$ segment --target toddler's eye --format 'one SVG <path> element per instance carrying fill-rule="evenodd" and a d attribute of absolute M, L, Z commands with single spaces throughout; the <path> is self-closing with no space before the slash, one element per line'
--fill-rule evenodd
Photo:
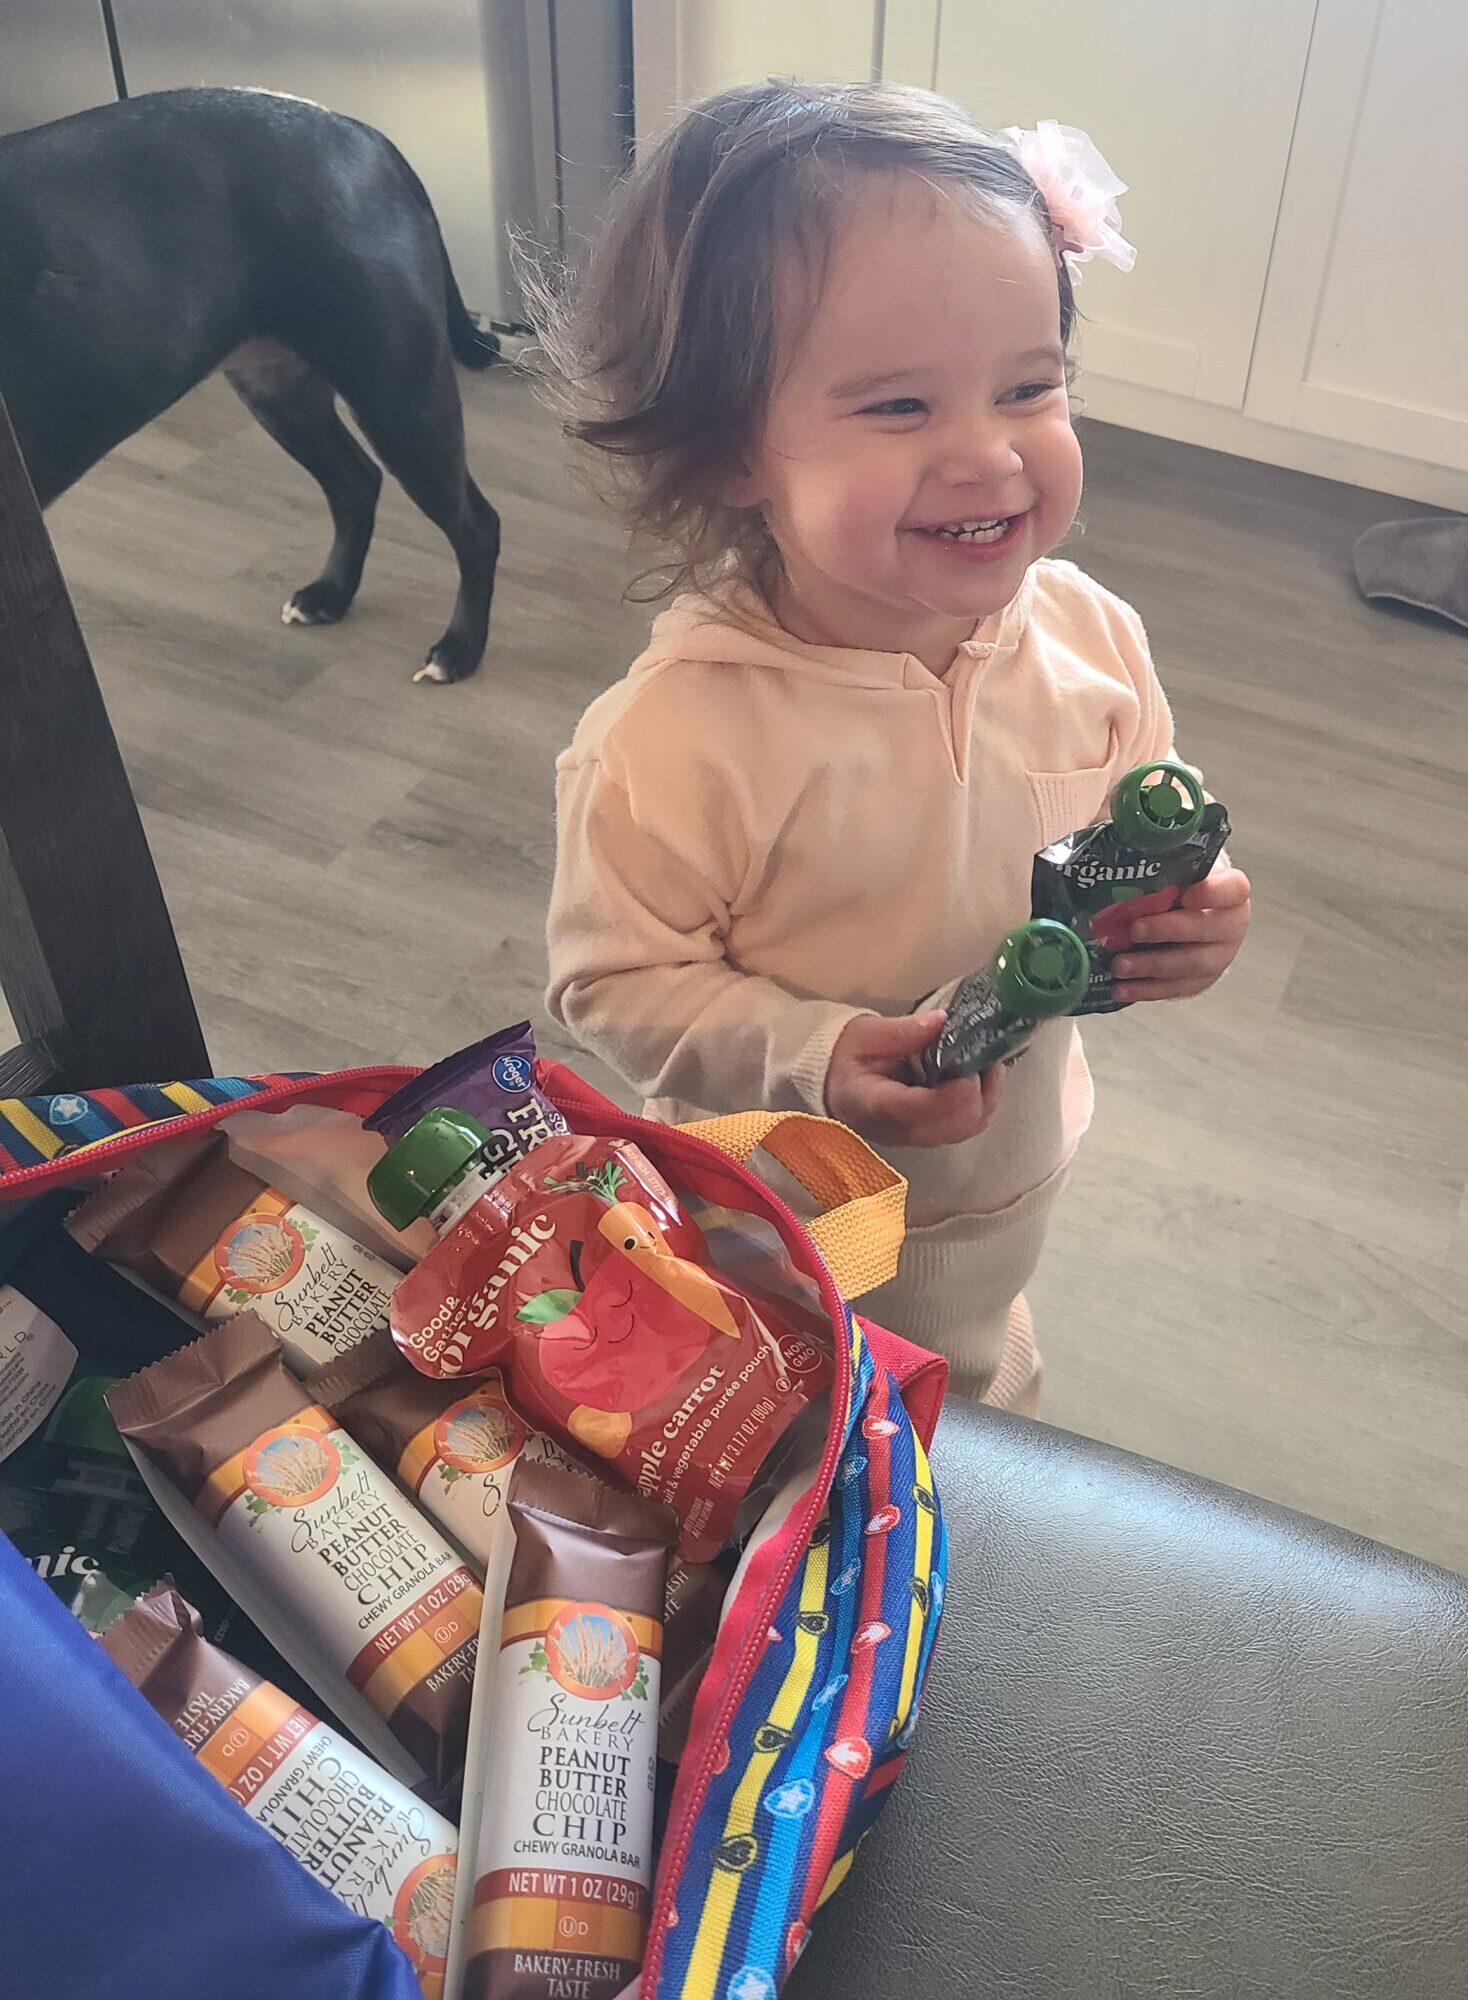
<path fill-rule="evenodd" d="M 1037 400 L 1052 393 L 1060 386 L 1058 382 L 1053 381 L 1036 381 L 1023 384 L 1009 392 L 1004 400 L 1016 402 L 1029 402 Z"/>
<path fill-rule="evenodd" d="M 864 407 L 858 414 L 888 417 L 906 417 L 924 413 L 927 405 L 920 399 L 915 397 L 895 397 Z"/>

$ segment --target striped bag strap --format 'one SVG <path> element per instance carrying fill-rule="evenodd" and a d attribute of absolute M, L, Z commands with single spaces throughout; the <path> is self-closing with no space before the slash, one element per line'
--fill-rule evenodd
<path fill-rule="evenodd" d="M 64 1092 L 0 1100 L 0 1173 L 42 1164 L 128 1130 L 163 1122 L 255 1096 L 285 1083 L 308 1076 L 310 1072 L 285 1072 L 243 1077 L 219 1077 L 82 1092 Z"/>

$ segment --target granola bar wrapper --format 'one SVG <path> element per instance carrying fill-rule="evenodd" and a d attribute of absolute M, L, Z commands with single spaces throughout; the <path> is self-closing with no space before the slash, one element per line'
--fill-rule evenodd
<path fill-rule="evenodd" d="M 459 1840 L 451 1824 L 298 1701 L 207 1641 L 199 1613 L 168 1585 L 161 1583 L 111 1623 L 100 1641 L 109 1656 L 164 1721 L 242 1808 L 347 1907 L 385 1923 L 412 1964 L 425 2000 L 442 2000 Z"/>
<path fill-rule="evenodd" d="M 507 1583 L 498 1659 L 484 1658 L 480 1688 L 493 1702 L 491 1769 L 475 1842 L 473 1895 L 466 1940 L 463 2000 L 617 2000 L 640 1970 L 650 1908 L 665 1570 L 677 1523 L 665 1507 L 548 1466 L 519 1467 L 508 1500 L 516 1540 Z"/>
<path fill-rule="evenodd" d="M 388 1323 L 388 1300 L 399 1270 L 321 1216 L 232 1160 L 222 1134 L 190 1154 L 161 1149 L 158 1156 L 141 1156 L 128 1163 L 71 1218 L 70 1230 L 85 1249 L 127 1269 L 210 1324 L 249 1311 L 260 1317 L 283 1344 L 297 1372 L 319 1365 Z"/>
<path fill-rule="evenodd" d="M 498 1370 L 467 1383 L 456 1378 L 428 1378 L 410 1365 L 386 1331 L 369 1337 L 354 1350 L 306 1379 L 306 1388 L 466 1553 L 482 1580 L 499 1544 L 511 1533 L 504 1499 L 517 1463 L 547 1461 L 580 1471 L 553 1440 L 527 1425 L 508 1400 Z"/>
<path fill-rule="evenodd" d="M 108 1391 L 107 1403 L 119 1431 L 160 1467 L 237 1557 L 422 1766 L 437 1797 L 451 1796 L 462 1777 L 483 1600 L 479 1584 L 434 1524 L 413 1507 L 340 1425 L 286 1370 L 278 1342 L 260 1320 L 244 1313 Z"/>
<path fill-rule="evenodd" d="M 59 1323 L 9 1284 L 0 1284 L 0 1530 L 87 1629 L 94 1632 L 147 1587 L 169 1576 L 190 1594 L 208 1636 L 290 1691 L 304 1694 L 305 1685 L 239 1608 L 159 1509 L 116 1430 L 103 1399 L 118 1377 L 89 1368 Z M 147 1302 L 162 1321 L 170 1318 L 165 1306 Z"/>

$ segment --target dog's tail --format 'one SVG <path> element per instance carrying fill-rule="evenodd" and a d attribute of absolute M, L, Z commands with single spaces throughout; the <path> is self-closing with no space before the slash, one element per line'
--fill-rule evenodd
<path fill-rule="evenodd" d="M 440 237 L 447 304 L 448 335 L 452 351 L 460 364 L 473 369 L 484 369 L 500 359 L 500 341 L 493 331 L 482 328 L 469 313 L 458 286 L 447 251 Z"/>
<path fill-rule="evenodd" d="M 448 337 L 453 354 L 462 365 L 476 370 L 488 367 L 500 358 L 500 342 L 493 332 L 480 326 L 469 312 L 459 288 L 431 199 L 413 168 L 396 146 L 385 140 L 412 192 L 433 225 L 441 256 L 446 300 Z"/>

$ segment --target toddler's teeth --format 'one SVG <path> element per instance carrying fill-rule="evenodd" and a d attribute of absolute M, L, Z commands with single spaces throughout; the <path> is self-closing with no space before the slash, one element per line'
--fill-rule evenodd
<path fill-rule="evenodd" d="M 992 542 L 1002 537 L 1010 524 L 1007 516 L 998 519 L 984 522 L 967 522 L 941 526 L 927 531 L 942 538 L 972 542 Z"/>

